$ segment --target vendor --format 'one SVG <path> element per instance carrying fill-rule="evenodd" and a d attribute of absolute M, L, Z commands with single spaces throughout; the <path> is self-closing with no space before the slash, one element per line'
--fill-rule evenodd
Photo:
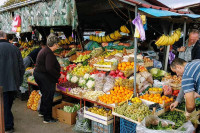
<path fill-rule="evenodd" d="M 38 54 L 40 50 L 46 46 L 44 42 L 43 41 L 39 42 L 39 43 L 41 47 L 35 49 L 28 54 L 23 60 L 25 68 L 26 70 L 26 68 L 31 66 L 36 63 L 36 59 Z"/>
<path fill-rule="evenodd" d="M 184 60 L 179 58 L 175 58 L 177 59 L 174 59 L 170 66 L 172 71 L 176 73 L 178 76 L 182 76 L 182 81 L 181 90 L 175 102 L 171 104 L 170 108 L 172 109 L 175 108 L 184 96 L 185 93 L 186 107 L 188 117 L 189 115 L 189 114 L 195 110 L 195 99 L 199 97 L 200 97 L 199 92 L 200 94 L 200 60 L 195 60 L 189 63 L 188 63 Z"/>
<path fill-rule="evenodd" d="M 200 44 L 199 35 L 199 31 L 195 29 L 191 30 L 189 34 L 189 38 L 187 39 L 185 43 L 187 45 L 183 46 L 182 47 L 183 41 L 183 39 L 181 39 L 176 43 L 173 45 L 173 49 L 177 52 L 178 57 L 185 60 L 185 61 L 189 62 L 195 59 L 200 59 Z"/>

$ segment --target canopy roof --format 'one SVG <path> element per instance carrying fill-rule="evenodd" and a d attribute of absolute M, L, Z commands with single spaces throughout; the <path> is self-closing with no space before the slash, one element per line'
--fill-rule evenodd
<path fill-rule="evenodd" d="M 163 10 L 154 9 L 150 8 L 146 8 L 142 7 L 143 8 L 138 8 L 139 10 L 155 17 L 162 17 L 177 16 L 182 16 L 189 17 L 195 19 L 196 18 L 200 18 L 200 15 L 192 14 L 181 14 L 169 11 Z"/>

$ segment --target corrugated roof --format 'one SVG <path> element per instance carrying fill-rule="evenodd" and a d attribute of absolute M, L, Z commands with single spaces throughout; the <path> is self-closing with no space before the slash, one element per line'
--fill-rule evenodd
<path fill-rule="evenodd" d="M 175 9 L 177 9 L 189 6 L 191 5 L 200 4 L 200 0 L 156 0 L 154 1 L 158 1 L 163 4 L 170 8 Z"/>

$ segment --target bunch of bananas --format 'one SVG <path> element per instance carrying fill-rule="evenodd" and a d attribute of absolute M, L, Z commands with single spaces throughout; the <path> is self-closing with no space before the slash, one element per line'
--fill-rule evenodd
<path fill-rule="evenodd" d="M 179 28 L 175 30 L 171 36 L 167 35 L 164 35 L 164 34 L 154 43 L 158 46 L 163 46 L 172 45 L 180 39 L 181 35 L 181 29 Z"/>
<path fill-rule="evenodd" d="M 63 40 L 59 40 L 61 41 L 57 44 L 59 45 L 63 45 L 70 44 L 70 43 L 75 41 L 74 40 L 71 35 L 70 37 L 69 35 L 69 37 Z"/>
<path fill-rule="evenodd" d="M 23 42 L 20 40 L 19 39 L 19 44 L 24 48 L 28 47 L 32 47 L 34 45 L 34 41 L 32 40 L 27 42 Z"/>
<path fill-rule="evenodd" d="M 114 41 L 119 40 L 122 36 L 118 30 L 116 31 L 115 32 L 110 34 L 106 36 L 101 37 L 92 35 L 90 35 L 90 40 L 95 41 L 99 43 L 110 42 Z"/>
<path fill-rule="evenodd" d="M 120 31 L 124 33 L 130 33 L 129 29 L 124 25 L 120 27 Z"/>

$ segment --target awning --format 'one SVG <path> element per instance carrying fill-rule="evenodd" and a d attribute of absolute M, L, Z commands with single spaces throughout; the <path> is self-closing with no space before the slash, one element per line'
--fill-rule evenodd
<path fill-rule="evenodd" d="M 169 11 L 163 10 L 154 9 L 150 8 L 145 8 L 141 7 L 143 8 L 138 8 L 139 10 L 155 17 L 162 17 L 177 16 L 183 16 L 193 18 L 200 18 L 200 15 L 192 14 L 181 14 Z"/>

